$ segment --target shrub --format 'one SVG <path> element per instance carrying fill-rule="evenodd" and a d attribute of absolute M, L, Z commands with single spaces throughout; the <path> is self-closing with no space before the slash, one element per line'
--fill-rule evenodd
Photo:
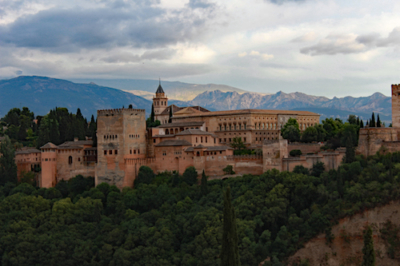
<path fill-rule="evenodd" d="M 302 154 L 301 150 L 295 149 L 296 150 L 291 150 L 289 154 L 293 157 L 302 155 Z"/>
<path fill-rule="evenodd" d="M 231 175 L 236 173 L 233 171 L 233 166 L 231 165 L 226 165 L 228 166 L 223 169 L 223 170 L 226 175 Z"/>

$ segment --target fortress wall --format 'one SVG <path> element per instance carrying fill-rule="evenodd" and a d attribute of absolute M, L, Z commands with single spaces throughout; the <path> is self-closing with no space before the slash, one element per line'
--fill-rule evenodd
<path fill-rule="evenodd" d="M 290 152 L 292 150 L 301 150 L 302 154 L 304 155 L 310 153 L 315 153 L 320 151 L 320 149 L 323 145 L 324 144 L 314 143 L 289 143 L 288 146 L 288 152 Z"/>
<path fill-rule="evenodd" d="M 392 153 L 400 151 L 400 141 L 386 142 L 386 141 L 382 143 L 382 146 L 386 149 L 388 150 L 386 151 Z"/>
<path fill-rule="evenodd" d="M 48 151 L 42 152 L 41 156 L 42 162 L 41 161 L 42 172 L 41 177 L 39 180 L 39 186 L 42 187 L 47 188 L 54 187 L 56 184 L 57 165 L 56 160 L 56 153 L 54 148 L 54 151 Z"/>
<path fill-rule="evenodd" d="M 356 150 L 357 154 L 363 154 L 364 156 L 368 156 L 376 154 L 382 146 L 382 141 L 389 142 L 398 141 L 398 129 L 394 128 L 364 128 L 359 130 L 359 139 L 358 146 Z"/>

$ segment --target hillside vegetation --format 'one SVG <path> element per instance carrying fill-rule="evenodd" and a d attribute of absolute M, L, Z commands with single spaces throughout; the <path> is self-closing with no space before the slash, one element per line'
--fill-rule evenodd
<path fill-rule="evenodd" d="M 344 164 L 336 171 L 322 172 L 323 165 L 317 165 L 310 169 L 297 169 L 294 173 L 269 171 L 260 176 L 247 176 L 222 180 L 215 180 L 199 185 L 193 182 L 194 170 L 189 168 L 183 175 L 165 173 L 155 176 L 145 166 L 141 170 L 134 189 L 125 188 L 121 191 L 104 183 L 93 188 L 93 179 L 79 176 L 67 182 L 59 182 L 55 188 L 38 189 L 26 183 L 16 185 L 7 182 L 0 190 L 0 245 L 1 265 L 219 265 L 222 231 L 222 192 L 227 186 L 231 187 L 233 205 L 236 213 L 241 265 L 257 265 L 264 260 L 266 265 L 281 265 L 306 242 L 320 233 L 325 233 L 328 239 L 332 239 L 330 229 L 339 219 L 400 198 L 400 153 L 373 156 L 367 159 L 360 157 L 350 164 Z M 308 265 L 304 260 L 301 265 Z"/>

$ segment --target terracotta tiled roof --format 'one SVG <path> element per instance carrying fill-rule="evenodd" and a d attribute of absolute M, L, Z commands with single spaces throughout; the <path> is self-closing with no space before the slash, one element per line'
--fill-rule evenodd
<path fill-rule="evenodd" d="M 35 148 L 24 148 L 26 149 L 22 149 L 15 152 L 15 154 L 24 154 L 37 153 L 41 153 L 41 151 Z"/>
<path fill-rule="evenodd" d="M 171 105 L 169 106 L 165 109 L 164 110 L 160 115 L 169 115 L 170 112 L 169 109 L 172 108 L 173 115 L 176 111 L 177 112 L 184 108 L 182 108 L 175 105 Z"/>
<path fill-rule="evenodd" d="M 186 151 L 194 151 L 196 149 L 205 149 L 205 151 L 217 151 L 232 150 L 232 148 L 228 146 L 204 146 L 200 145 L 195 147 L 190 147 L 185 150 Z"/>
<path fill-rule="evenodd" d="M 171 134 L 167 135 L 155 135 L 151 137 L 156 138 L 169 138 L 167 137 L 172 138 L 176 137 L 175 136 L 174 134 Z"/>
<path fill-rule="evenodd" d="M 191 146 L 191 145 L 188 141 L 184 140 L 165 140 L 161 142 L 160 143 L 155 145 L 156 147 L 171 146 Z"/>
<path fill-rule="evenodd" d="M 56 148 L 60 149 L 82 149 L 84 145 L 93 145 L 93 141 L 91 140 L 81 140 L 77 141 L 68 141 L 63 143 Z"/>
<path fill-rule="evenodd" d="M 188 129 L 186 130 L 185 130 L 181 132 L 176 134 L 177 136 L 184 135 L 209 135 L 214 137 L 218 137 L 217 136 L 209 132 L 204 131 L 199 129 Z"/>
<path fill-rule="evenodd" d="M 205 123 L 203 122 L 175 122 L 173 123 L 169 123 L 158 126 L 158 128 L 162 128 L 179 127 L 186 127 L 195 126 L 201 126 Z"/>
<path fill-rule="evenodd" d="M 39 148 L 42 149 L 56 148 L 58 147 L 54 144 L 50 142 L 48 142 L 48 143 L 41 147 Z"/>

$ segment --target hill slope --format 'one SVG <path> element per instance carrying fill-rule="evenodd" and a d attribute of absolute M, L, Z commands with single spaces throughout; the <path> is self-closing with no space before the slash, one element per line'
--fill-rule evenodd
<path fill-rule="evenodd" d="M 382 236 L 382 232 L 388 229 L 386 223 L 388 220 L 392 222 L 392 226 L 399 228 L 400 222 L 400 214 L 398 210 L 400 206 L 400 202 L 393 202 L 385 206 L 375 208 L 353 216 L 341 219 L 338 224 L 332 228 L 332 233 L 334 237 L 332 244 L 327 245 L 326 242 L 325 234 L 321 234 L 307 242 L 302 249 L 298 250 L 294 255 L 289 258 L 288 265 L 293 265 L 294 262 L 309 259 L 309 265 L 328 265 L 332 266 L 349 265 L 361 265 L 362 259 L 363 238 L 362 236 L 365 225 L 372 225 L 373 230 L 374 248 L 376 254 L 376 265 L 386 266 L 399 265 L 400 261 L 398 257 L 392 259 L 388 256 L 390 246 Z M 395 250 L 393 254 L 399 250 Z"/>
<path fill-rule="evenodd" d="M 0 117 L 3 117 L 11 108 L 27 106 L 37 115 L 43 115 L 48 113 L 51 108 L 58 107 L 67 107 L 71 112 L 76 112 L 77 108 L 80 108 L 84 116 L 89 117 L 93 114 L 96 115 L 98 109 L 105 109 L 120 108 L 123 106 L 128 107 L 130 103 L 135 108 L 145 109 L 148 114 L 151 112 L 151 102 L 141 97 L 113 88 L 99 86 L 95 84 L 79 84 L 64 80 L 45 77 L 31 76 L 21 76 L 7 80 L 0 80 Z"/>

